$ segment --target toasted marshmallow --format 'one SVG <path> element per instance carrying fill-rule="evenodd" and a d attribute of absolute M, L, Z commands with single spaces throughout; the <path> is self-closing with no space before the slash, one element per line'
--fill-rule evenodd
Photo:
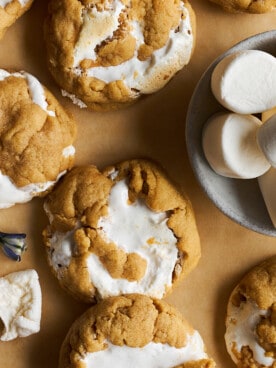
<path fill-rule="evenodd" d="M 258 181 L 261 192 L 267 208 L 269 214 L 274 227 L 276 227 L 276 169 L 272 167 L 270 170 L 263 175 L 258 178 Z"/>
<path fill-rule="evenodd" d="M 136 368 L 144 367 L 145 368 L 166 368 L 171 367 L 191 361 L 195 361 L 208 358 L 207 354 L 205 353 L 203 340 L 196 330 L 193 334 L 188 336 L 186 345 L 181 348 L 176 348 L 167 344 L 164 344 L 151 342 L 144 346 L 135 348 L 126 346 L 116 346 L 107 341 L 107 349 L 92 353 L 87 353 L 82 361 L 84 367 L 89 368 L 96 367 L 107 368 L 113 365 L 125 368 L 131 367 Z"/>
<path fill-rule="evenodd" d="M 268 162 L 258 144 L 256 136 L 258 130 L 262 123 L 259 119 L 251 115 L 243 115 L 231 113 L 221 113 L 213 116 L 207 122 L 203 132 L 203 149 L 207 160 L 215 172 L 226 177 L 247 179 L 254 178 L 264 174 L 270 167 L 270 163 Z"/>
<path fill-rule="evenodd" d="M 25 337 L 38 332 L 40 330 L 41 308 L 41 291 L 37 273 L 35 270 L 26 270 L 23 271 L 12 273 L 4 277 L 0 278 L 0 292 L 2 296 L 0 299 L 0 318 L 3 324 L 3 328 L 0 331 L 0 340 L 7 341 L 20 337 Z"/>
<path fill-rule="evenodd" d="M 271 117 L 263 124 L 261 126 L 258 130 L 257 135 L 258 142 L 265 156 L 269 162 L 270 162 L 271 166 L 276 167 L 276 114 L 275 114 Z"/>
<path fill-rule="evenodd" d="M 211 88 L 214 95 L 221 105 L 234 112 L 244 114 L 249 114 L 260 113 L 273 107 L 276 106 L 276 61 L 275 57 L 268 53 L 256 50 L 246 50 L 229 55 L 220 61 L 214 69 L 211 80 Z"/>

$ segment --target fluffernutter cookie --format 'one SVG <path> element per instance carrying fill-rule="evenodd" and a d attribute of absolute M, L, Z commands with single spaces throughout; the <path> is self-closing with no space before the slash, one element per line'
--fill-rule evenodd
<path fill-rule="evenodd" d="M 189 62 L 195 43 L 195 18 L 193 10 L 187 0 L 147 0 L 143 1 L 117 0 L 106 0 L 100 1 L 90 0 L 81 2 L 76 0 L 52 0 L 49 7 L 49 15 L 45 24 L 45 36 L 48 53 L 48 62 L 49 68 L 56 81 L 63 90 L 63 95 L 70 97 L 72 101 L 82 107 L 87 107 L 94 110 L 105 110 L 116 109 L 127 105 L 136 100 L 139 96 L 155 92 L 161 88 L 181 69 Z"/>
<path fill-rule="evenodd" d="M 227 310 L 226 329 L 225 339 L 228 352 L 233 360 L 239 368 L 261 368 L 275 367 L 276 363 L 276 296 L 276 255 L 258 265 L 248 272 L 233 291 L 230 297 Z"/>
<path fill-rule="evenodd" d="M 3 37 L 8 27 L 9 27 L 22 15 L 30 8 L 33 2 L 33 0 L 0 0 L 0 39 Z"/>
<path fill-rule="evenodd" d="M 276 0 L 209 0 L 223 7 L 224 10 L 234 13 L 240 12 L 253 13 L 264 13 L 272 11 L 276 9 Z"/>
<path fill-rule="evenodd" d="M 0 192 L 0 208 L 10 207 L 14 204 L 27 202 L 35 196 L 43 196 L 50 190 L 58 179 L 73 165 L 75 150 L 73 144 L 76 133 L 76 125 L 74 121 L 63 109 L 59 103 L 49 91 L 41 85 L 35 77 L 25 72 L 10 72 L 0 68 Z"/>
<path fill-rule="evenodd" d="M 98 367 L 105 368 L 113 366 L 123 368 L 204 368 L 214 368 L 216 363 L 206 354 L 204 343 L 198 331 L 194 330 L 176 309 L 163 301 L 136 294 L 114 297 L 107 299 L 89 309 L 78 319 L 74 322 L 67 335 L 61 348 L 58 368 L 87 368 Z"/>
<path fill-rule="evenodd" d="M 160 167 L 148 160 L 131 160 L 109 167 L 102 172 L 93 166 L 77 167 L 67 174 L 45 200 L 45 209 L 50 221 L 50 226 L 43 232 L 50 266 L 62 286 L 77 298 L 92 303 L 95 299 L 124 294 L 139 293 L 161 298 L 181 279 L 195 267 L 200 257 L 200 243 L 194 216 L 190 202 L 180 194 L 170 182 Z"/>

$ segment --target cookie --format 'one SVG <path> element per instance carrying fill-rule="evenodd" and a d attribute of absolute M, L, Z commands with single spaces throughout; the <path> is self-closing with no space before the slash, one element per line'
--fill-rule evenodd
<path fill-rule="evenodd" d="M 111 297 L 87 310 L 81 317 L 74 322 L 65 339 L 60 351 L 59 368 L 71 368 L 80 367 L 84 368 L 95 367 L 109 367 L 113 366 L 122 368 L 126 367 L 139 368 L 165 368 L 176 367 L 191 368 L 215 368 L 215 362 L 206 355 L 203 341 L 198 331 L 194 330 L 176 309 L 163 301 L 138 294 L 132 294 L 125 296 Z"/>
<path fill-rule="evenodd" d="M 44 236 L 50 266 L 62 286 L 77 298 L 87 302 L 92 302 L 96 299 L 123 294 L 139 293 L 161 298 L 181 279 L 195 267 L 200 256 L 200 243 L 194 216 L 190 202 L 176 190 L 159 166 L 147 160 L 131 160 L 109 167 L 101 172 L 94 166 L 89 166 L 74 168 L 60 183 L 46 199 L 45 209 L 51 223 L 44 232 Z"/>
<path fill-rule="evenodd" d="M 32 269 L 12 273 L 0 278 L 0 318 L 1 322 L 0 327 L 0 341 L 9 341 L 19 337 L 25 337 L 35 333 L 39 332 L 40 328 L 42 298 L 40 285 L 37 272 Z"/>
<path fill-rule="evenodd" d="M 54 184 L 73 164 L 75 150 L 73 144 L 76 133 L 76 124 L 63 109 L 51 93 L 45 88 L 40 83 L 35 77 L 25 72 L 10 72 L 0 69 L 0 159 L 0 208 L 9 207 L 16 203 L 21 203 L 29 201 L 35 196 L 43 196 Z"/>
<path fill-rule="evenodd" d="M 45 36 L 48 54 L 48 65 L 53 76 L 62 89 L 64 95 L 70 97 L 75 104 L 94 110 L 106 110 L 117 109 L 128 105 L 144 94 L 150 94 L 160 89 L 181 69 L 189 62 L 195 44 L 195 18 L 192 8 L 187 0 L 142 0 L 107 0 L 97 1 L 89 0 L 81 2 L 76 0 L 52 0 L 49 7 L 49 15 L 45 23 Z"/>
<path fill-rule="evenodd" d="M 229 12 L 235 13 L 239 12 L 256 13 L 264 13 L 272 11 L 276 9 L 276 0 L 209 0 L 223 7 L 223 9 Z"/>
<path fill-rule="evenodd" d="M 29 9 L 33 2 L 33 0 L 0 0 L 0 39 L 3 37 L 8 27 L 9 27 L 22 15 Z"/>
<path fill-rule="evenodd" d="M 276 363 L 276 351 L 275 351 L 276 337 L 276 255 L 253 268 L 241 281 L 237 286 L 232 293 L 228 304 L 226 324 L 226 331 L 225 338 L 227 349 L 233 360 L 239 368 L 246 368 L 275 367 Z"/>

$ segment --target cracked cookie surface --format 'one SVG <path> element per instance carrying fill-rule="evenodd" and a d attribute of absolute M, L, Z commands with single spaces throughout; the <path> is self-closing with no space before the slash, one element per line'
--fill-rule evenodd
<path fill-rule="evenodd" d="M 45 209 L 51 223 L 44 232 L 49 264 L 63 287 L 76 297 L 87 302 L 92 302 L 98 298 L 138 292 L 159 298 L 164 296 L 172 287 L 178 281 L 195 267 L 200 256 L 200 243 L 193 212 L 190 202 L 174 187 L 159 166 L 148 160 L 131 160 L 107 168 L 101 172 L 93 166 L 75 168 L 63 178 L 61 182 L 47 198 L 45 202 Z"/>
<path fill-rule="evenodd" d="M 276 0 L 209 0 L 211 1 L 222 6 L 226 11 L 232 12 L 236 12 L 259 13 L 264 13 L 272 11 L 276 9 Z"/>
<path fill-rule="evenodd" d="M 276 255 L 253 268 L 241 281 L 231 294 L 228 305 L 227 313 L 225 338 L 228 351 L 232 358 L 239 368 L 260 368 L 269 367 L 274 368 L 276 365 L 276 302 Z"/>
<path fill-rule="evenodd" d="M 0 208 L 8 207 L 16 203 L 28 202 L 34 196 L 44 195 L 53 185 L 73 164 L 75 150 L 72 144 L 76 134 L 76 124 L 66 113 L 51 93 L 45 88 L 40 83 L 35 77 L 25 72 L 9 72 L 0 68 L 0 116 L 1 120 L 0 127 Z"/>
<path fill-rule="evenodd" d="M 215 368 L 215 362 L 206 355 L 204 344 L 198 332 L 194 330 L 175 308 L 161 300 L 153 299 L 143 295 L 132 294 L 125 296 L 111 297 L 88 309 L 79 319 L 74 322 L 63 343 L 60 353 L 59 368 L 81 368 L 118 366 L 122 368 L 129 367 L 138 368 L 142 367 L 147 368 Z"/>
<path fill-rule="evenodd" d="M 30 8 L 33 2 L 33 0 L 0 0 L 0 39 L 3 37 L 8 27 L 9 27 L 22 15 Z"/>
<path fill-rule="evenodd" d="M 45 36 L 48 54 L 48 62 L 49 68 L 56 81 L 63 90 L 63 94 L 68 96 L 81 107 L 86 107 L 96 110 L 106 110 L 115 109 L 128 105 L 142 95 L 155 92 L 161 88 L 181 69 L 189 62 L 195 41 L 195 18 L 192 9 L 187 0 L 145 0 L 141 1 L 119 0 L 86 1 L 70 0 L 53 0 L 49 7 L 49 15 L 45 23 Z"/>

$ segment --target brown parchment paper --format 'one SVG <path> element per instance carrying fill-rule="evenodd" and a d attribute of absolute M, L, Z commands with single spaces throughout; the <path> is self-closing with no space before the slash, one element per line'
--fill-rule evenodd
<path fill-rule="evenodd" d="M 100 167 L 125 159 L 140 157 L 150 157 L 160 162 L 171 176 L 191 198 L 195 210 L 202 246 L 202 257 L 198 266 L 166 300 L 178 308 L 201 334 L 205 341 L 209 354 L 216 360 L 218 367 L 233 368 L 234 366 L 226 351 L 224 341 L 224 321 L 227 302 L 231 290 L 246 271 L 264 259 L 276 253 L 276 238 L 267 237 L 248 230 L 236 224 L 219 212 L 202 191 L 195 179 L 189 163 L 185 146 L 185 118 L 190 97 L 197 82 L 204 71 L 215 58 L 231 46 L 249 36 L 268 30 L 276 28 L 276 12 L 262 15 L 236 14 L 228 14 L 207 0 L 191 0 L 197 17 L 197 41 L 195 51 L 189 66 L 183 70 L 161 91 L 140 101 L 131 107 L 122 111 L 107 113 L 95 113 L 81 110 L 62 97 L 46 68 L 45 53 L 42 25 L 47 9 L 47 1 L 35 0 L 32 7 L 6 34 L 0 45 L 0 68 L 23 69 L 33 74 L 52 91 L 62 104 L 76 117 L 79 132 L 76 144 L 77 151 L 76 164 L 94 163 Z M 0 277 L 11 272 L 35 267 L 39 275 L 42 289 L 43 303 L 41 331 L 37 334 L 10 342 L 0 342 L 0 368 L 57 368 L 59 348 L 70 325 L 88 306 L 74 300 L 61 289 L 48 268 L 43 246 L 41 233 L 47 222 L 42 207 L 43 199 L 34 199 L 31 203 L 19 205 L 0 212 L 0 230 L 8 232 L 26 232 L 28 239 L 28 250 L 19 264 L 7 259 L 0 251 Z"/>

